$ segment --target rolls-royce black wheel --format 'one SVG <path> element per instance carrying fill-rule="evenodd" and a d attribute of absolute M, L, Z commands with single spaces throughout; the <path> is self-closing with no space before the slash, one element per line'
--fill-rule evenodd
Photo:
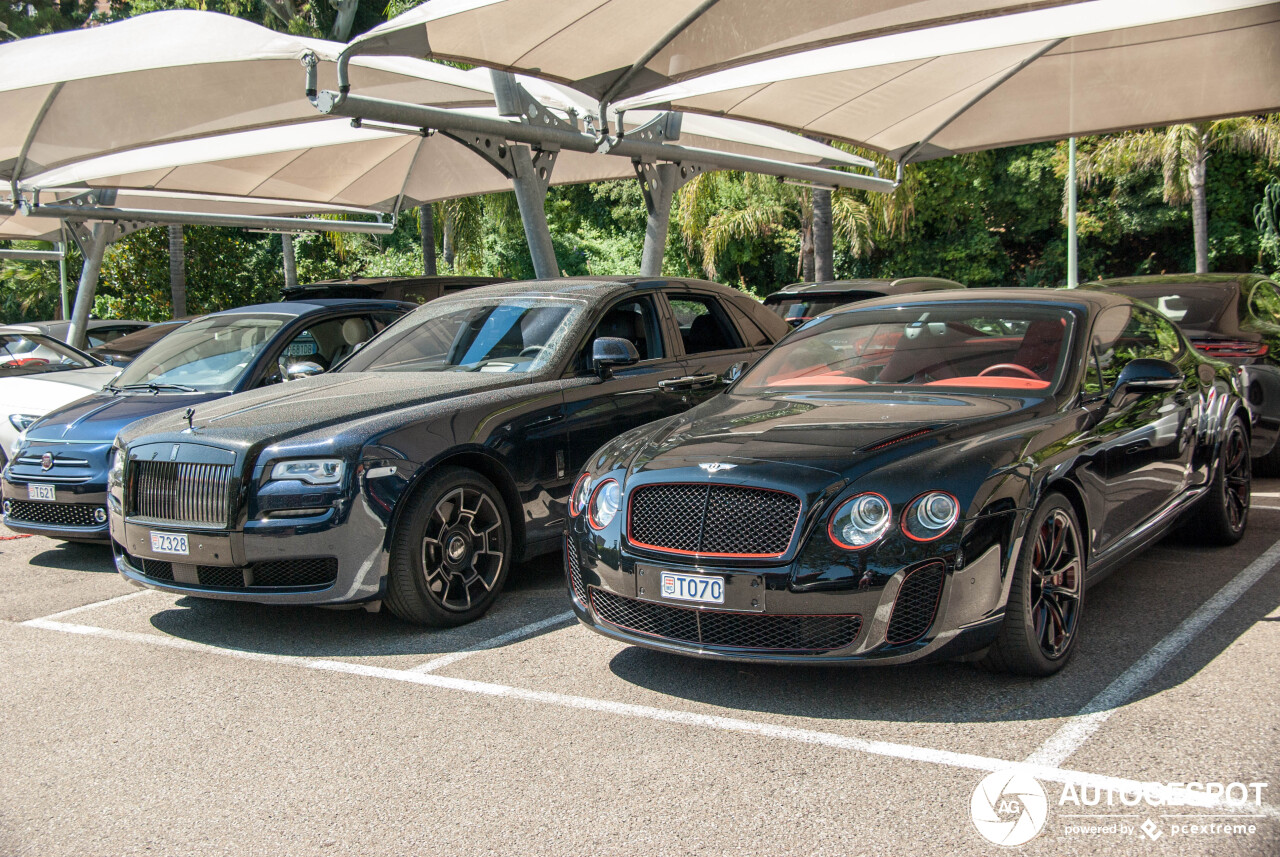
<path fill-rule="evenodd" d="M 1087 551 L 1073 507 L 1062 494 L 1049 493 L 1035 511 L 1018 557 L 1002 627 L 984 662 L 984 666 L 997 671 L 1032 676 L 1048 676 L 1062 669 L 1074 651 L 1079 634 L 1084 602 L 1084 582 Z"/>
<path fill-rule="evenodd" d="M 1243 420 L 1235 414 L 1228 425 L 1222 441 L 1217 468 L 1208 492 L 1198 503 L 1187 530 L 1195 540 L 1218 545 L 1233 545 L 1242 538 L 1247 525 L 1251 493 L 1252 463 L 1249 453 L 1249 442 Z"/>
<path fill-rule="evenodd" d="M 432 475 L 413 493 L 393 537 L 386 602 L 391 612 L 405 621 L 438 626 L 454 626 L 471 622 L 483 615 L 495 602 L 505 582 L 511 562 L 511 526 L 503 498 L 489 480 L 472 470 L 449 466 Z"/>

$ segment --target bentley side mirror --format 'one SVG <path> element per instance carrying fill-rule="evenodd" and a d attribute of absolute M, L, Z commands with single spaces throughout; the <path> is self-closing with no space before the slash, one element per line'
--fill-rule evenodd
<path fill-rule="evenodd" d="M 1108 403 L 1112 403 L 1119 397 L 1127 393 L 1142 393 L 1174 390 L 1181 386 L 1185 377 L 1175 364 L 1160 359 L 1140 358 L 1131 361 L 1124 366 L 1108 398 Z"/>
<path fill-rule="evenodd" d="M 316 363 L 311 361 L 302 361 L 288 366 L 286 372 L 286 380 L 296 380 L 321 374 L 325 371 L 323 367 Z"/>
<path fill-rule="evenodd" d="M 601 337 L 594 340 L 592 348 L 592 369 L 603 379 L 610 377 L 613 367 L 634 365 L 640 361 L 639 354 L 635 346 L 626 339 L 610 337 Z"/>

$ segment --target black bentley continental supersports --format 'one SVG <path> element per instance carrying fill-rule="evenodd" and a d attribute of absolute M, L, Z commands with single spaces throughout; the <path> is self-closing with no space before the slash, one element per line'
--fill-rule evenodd
<path fill-rule="evenodd" d="M 872 300 L 804 324 L 711 402 L 612 439 L 593 455 L 572 492 L 566 554 L 569 589 L 580 621 L 607 636 L 650 648 L 715 658 L 820 663 L 894 663 L 969 655 L 1003 671 L 1042 676 L 1060 670 L 1077 646 L 1088 586 L 1191 516 L 1200 539 L 1225 544 L 1239 540 L 1246 526 L 1250 491 L 1249 422 L 1231 367 L 1200 356 L 1165 316 L 1126 297 L 1096 292 L 1001 289 L 942 292 Z"/>
<path fill-rule="evenodd" d="M 496 600 L 514 559 L 561 549 L 571 483 L 593 450 L 625 430 L 689 409 L 725 388 L 722 376 L 732 367 L 752 362 L 789 331 L 787 323 L 741 292 L 703 281 L 634 277 L 516 283 L 474 288 L 429 302 L 378 334 L 333 371 L 165 414 L 127 426 L 117 438 L 110 472 L 109 523 L 119 573 L 141 585 L 208 598 L 295 604 L 385 603 L 404 620 L 454 626 L 478 617 Z"/>

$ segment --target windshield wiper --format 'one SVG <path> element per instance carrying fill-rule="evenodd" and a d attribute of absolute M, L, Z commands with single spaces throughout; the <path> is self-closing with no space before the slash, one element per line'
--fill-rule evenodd
<path fill-rule="evenodd" d="M 145 389 L 157 393 L 163 390 L 185 392 L 196 392 L 196 388 L 184 385 L 168 383 L 153 383 L 123 385 L 125 386 L 112 389 L 133 390 Z"/>

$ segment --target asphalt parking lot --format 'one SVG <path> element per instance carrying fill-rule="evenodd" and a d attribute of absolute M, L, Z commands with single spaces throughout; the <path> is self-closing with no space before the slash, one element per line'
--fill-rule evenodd
<path fill-rule="evenodd" d="M 785 855 L 990 854 L 1003 850 L 981 836 L 970 814 L 975 787 L 991 772 L 1016 771 L 1035 777 L 1047 797 L 1042 830 L 1018 850 L 1030 854 L 1277 854 L 1280 846 L 1280 480 L 1258 480 L 1250 529 L 1239 546 L 1214 550 L 1169 538 L 1089 592 L 1083 646 L 1065 671 L 1047 680 L 1012 679 L 962 664 L 855 670 L 781 668 L 702 662 L 631 648 L 595 635 L 571 621 L 556 557 L 517 569 L 508 593 L 485 619 L 457 630 L 427 631 L 369 612 L 274 608 L 206 601 L 137 590 L 113 572 L 107 548 L 63 544 L 35 537 L 0 540 L 0 855 L 753 854 Z M 1139 782 L 1264 783 L 1261 805 L 1207 801 L 1187 806 L 1124 805 Z M 1094 805 L 1061 801 L 1069 787 L 1102 799 Z"/>

